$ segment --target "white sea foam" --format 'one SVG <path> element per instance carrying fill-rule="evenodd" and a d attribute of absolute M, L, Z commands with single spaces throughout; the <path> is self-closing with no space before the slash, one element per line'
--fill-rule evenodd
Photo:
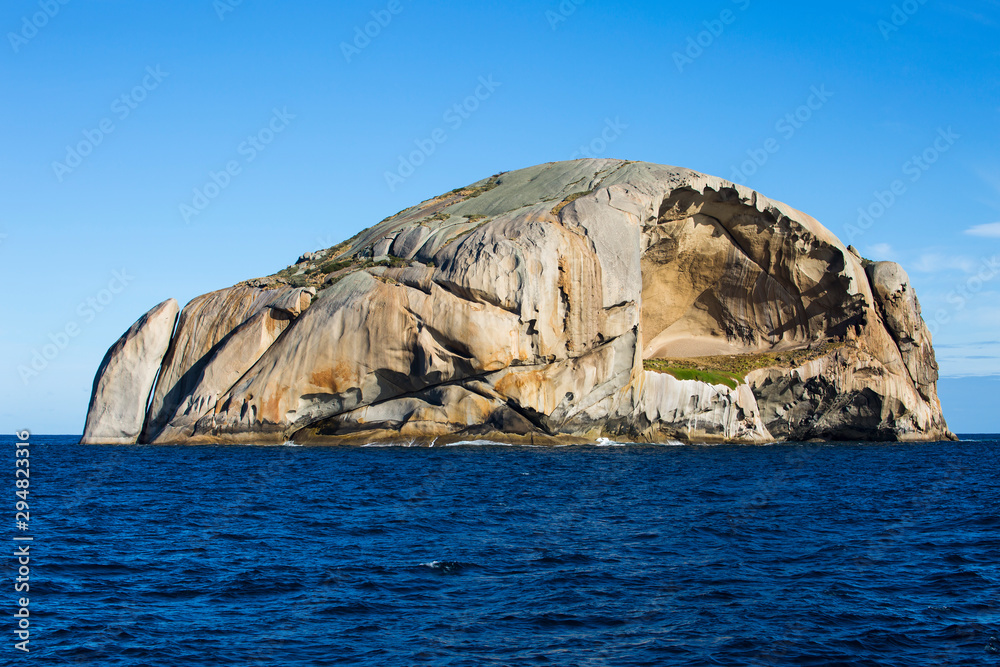
<path fill-rule="evenodd" d="M 452 443 L 445 445 L 450 447 L 457 446 L 465 446 L 469 445 L 476 446 L 503 446 L 507 447 L 514 446 L 518 446 L 511 443 L 506 443 L 488 440 L 465 440 Z"/>
<path fill-rule="evenodd" d="M 436 446 L 452 447 L 469 446 L 485 447 L 484 446 L 546 449 L 547 448 L 560 448 L 585 446 L 604 447 L 655 446 L 690 446 L 692 444 L 674 440 L 663 442 L 649 443 L 621 442 L 602 437 L 591 443 L 584 442 L 568 444 L 542 445 L 523 443 L 513 443 L 482 439 L 457 441 L 442 445 L 437 443 L 437 438 L 429 443 L 412 441 L 406 442 L 379 442 L 362 444 L 361 447 L 372 448 L 404 448 L 421 447 L 428 448 Z"/>

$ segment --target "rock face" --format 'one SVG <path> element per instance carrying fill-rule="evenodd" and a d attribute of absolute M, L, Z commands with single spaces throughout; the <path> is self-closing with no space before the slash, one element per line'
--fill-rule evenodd
<path fill-rule="evenodd" d="M 928 332 L 906 274 L 898 265 L 865 263 L 813 218 L 744 187 L 685 169 L 613 160 L 577 160 L 501 174 L 409 208 L 331 249 L 301 255 L 295 265 L 277 274 L 197 298 L 185 307 L 164 359 L 140 439 L 158 443 L 340 443 L 482 438 L 538 442 L 579 442 L 604 437 L 642 441 L 683 440 L 758 443 L 784 439 L 926 440 L 950 438 L 936 394 L 937 368 Z M 119 340 L 98 375 L 91 410 L 102 411 L 110 387 L 122 381 L 105 368 L 123 353 Z"/>
<path fill-rule="evenodd" d="M 266 306 L 230 332 L 187 372 L 175 386 L 180 389 L 173 394 L 182 398 L 177 406 L 172 398 L 159 414 L 165 415 L 164 425 L 148 440 L 153 443 L 180 441 L 190 434 L 197 421 L 216 405 L 218 398 L 242 377 L 290 324 L 292 316 L 288 311 Z M 153 432 L 153 425 L 146 432 Z M 174 409 L 169 415 L 167 409 Z"/>
<path fill-rule="evenodd" d="M 268 308 L 286 314 L 280 318 L 286 321 L 298 316 L 308 306 L 315 291 L 284 286 L 276 289 L 265 289 L 247 286 L 240 286 L 218 291 L 198 297 L 186 306 L 180 315 L 176 333 L 170 343 L 150 406 L 148 418 L 143 433 L 143 442 L 156 442 L 161 432 L 184 405 L 184 421 L 190 420 L 190 407 L 201 404 L 198 393 L 205 391 L 205 366 L 214 359 L 218 360 L 220 353 L 216 348 L 232 334 L 240 327 Z M 228 354 L 230 371 L 221 375 L 232 376 L 230 384 L 208 390 L 224 391 L 253 365 L 267 347 L 255 352 L 246 348 L 236 355 Z M 234 367 L 242 367 L 239 372 L 233 371 Z"/>
<path fill-rule="evenodd" d="M 886 328 L 898 346 L 909 375 L 917 389 L 926 400 L 934 401 L 935 387 L 938 378 L 938 369 L 931 343 L 931 335 L 922 319 L 920 305 L 910 284 L 908 276 L 900 265 L 890 262 L 878 262 L 868 267 L 868 273 Z"/>
<path fill-rule="evenodd" d="M 167 350 L 178 314 L 178 304 L 173 298 L 156 306 L 134 323 L 107 352 L 97 372 L 83 435 L 81 441 L 85 444 L 133 444 L 137 442 L 143 426 L 147 402 L 154 385 L 161 362 Z"/>

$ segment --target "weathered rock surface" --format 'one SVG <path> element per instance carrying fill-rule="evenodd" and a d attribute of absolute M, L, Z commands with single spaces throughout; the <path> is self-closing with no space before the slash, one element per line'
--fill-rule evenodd
<path fill-rule="evenodd" d="M 736 389 L 692 380 L 679 380 L 665 373 L 646 372 L 637 426 L 646 425 L 645 439 L 656 441 L 669 438 L 707 442 L 735 442 L 753 444 L 770 442 L 775 440 L 762 421 L 755 395 L 748 385 L 739 385 Z"/>
<path fill-rule="evenodd" d="M 144 442 L 152 442 L 191 395 L 215 346 L 237 328 L 266 308 L 282 310 L 291 318 L 297 317 L 311 302 L 313 291 L 286 286 L 275 289 L 264 289 L 246 286 L 240 286 L 221 290 L 195 298 L 181 312 L 176 331 L 168 349 L 150 406 L 147 420 L 142 437 Z M 257 359 L 249 359 L 251 365 Z"/>
<path fill-rule="evenodd" d="M 192 433 L 192 429 L 199 419 L 216 406 L 219 397 L 239 380 L 275 341 L 291 322 L 292 316 L 288 311 L 272 307 L 265 307 L 235 329 L 214 346 L 201 362 L 191 367 L 197 371 L 186 373 L 179 384 L 181 388 L 178 393 L 184 397 L 163 428 L 151 441 L 155 444 L 181 442 Z"/>
<path fill-rule="evenodd" d="M 275 275 L 197 298 L 183 309 L 151 402 L 142 439 L 156 443 L 275 442 L 345 443 L 482 437 L 541 442 L 617 439 L 761 443 L 779 439 L 938 439 L 950 437 L 936 394 L 937 369 L 928 333 L 907 276 L 898 265 L 866 265 L 815 219 L 741 186 L 681 168 L 613 160 L 580 160 L 542 165 L 492 177 L 405 210 L 332 249 L 303 254 L 295 265 Z M 667 357 L 694 361 L 711 356 L 754 361 L 736 388 L 646 370 L 644 360 Z M 799 366 L 777 363 L 775 352 L 814 352 Z"/>
<path fill-rule="evenodd" d="M 936 383 L 938 379 L 938 368 L 932 347 L 930 333 L 921 316 L 921 307 L 909 282 L 909 277 L 901 266 L 892 262 L 879 262 L 869 266 L 868 271 L 876 299 L 887 329 L 897 344 L 909 374 L 919 392 L 929 402 L 936 401 Z"/>
<path fill-rule="evenodd" d="M 179 309 L 176 300 L 170 299 L 156 306 L 134 323 L 107 352 L 97 372 L 85 426 L 81 442 L 85 444 L 133 444 L 137 442 L 144 422 L 146 405 L 171 338 Z"/>

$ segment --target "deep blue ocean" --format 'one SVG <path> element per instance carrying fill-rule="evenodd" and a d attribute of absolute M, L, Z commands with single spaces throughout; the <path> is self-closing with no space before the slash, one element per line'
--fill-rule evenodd
<path fill-rule="evenodd" d="M 1000 665 L 1000 444 L 995 437 L 971 436 L 959 444 L 790 444 L 767 446 L 627 446 L 539 448 L 481 444 L 428 448 L 78 446 L 73 436 L 30 439 L 30 529 L 15 529 L 14 438 L 5 437 L 7 472 L 0 475 L 9 523 L 2 590 L 2 664 L 126 666 L 245 665 Z M 30 593 L 15 593 L 15 536 L 31 536 Z M 14 650 L 17 600 L 26 594 L 30 601 L 30 654 Z"/>

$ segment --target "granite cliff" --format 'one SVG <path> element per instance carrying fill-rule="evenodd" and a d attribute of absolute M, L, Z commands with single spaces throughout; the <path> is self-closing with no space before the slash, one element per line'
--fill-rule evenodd
<path fill-rule="evenodd" d="M 604 437 L 621 440 L 764 443 L 776 440 L 833 439 L 909 441 L 951 439 L 936 393 L 937 365 L 918 302 L 904 270 L 896 264 L 867 262 L 811 217 L 742 186 L 681 168 L 615 160 L 577 160 L 504 173 L 408 208 L 335 247 L 304 255 L 289 269 L 196 298 L 179 313 L 172 299 L 142 317 L 109 351 L 96 376 L 83 443 L 312 443 L 421 442 L 485 438 L 519 442 L 581 442 Z"/>

